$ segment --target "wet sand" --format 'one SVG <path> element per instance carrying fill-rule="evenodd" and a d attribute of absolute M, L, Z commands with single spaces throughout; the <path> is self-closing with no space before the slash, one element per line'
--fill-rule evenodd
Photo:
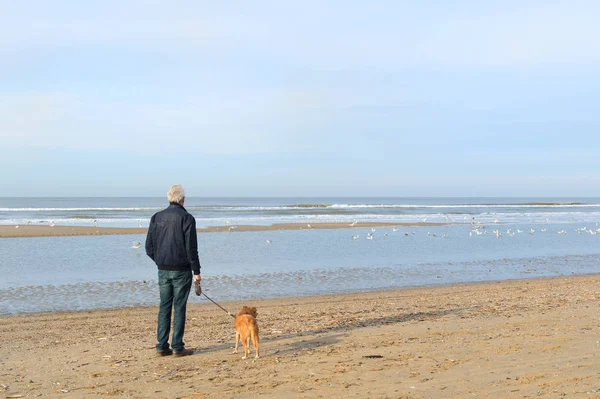
<path fill-rule="evenodd" d="M 222 303 L 225 308 L 235 312 L 242 304 L 257 306 L 261 337 L 261 358 L 245 360 L 231 353 L 234 338 L 233 319 L 211 303 L 189 305 L 185 341 L 196 353 L 186 358 L 156 357 L 154 351 L 157 308 L 133 308 L 85 312 L 0 317 L 0 391 L 8 397 L 122 398 L 279 398 L 283 397 L 300 398 L 465 398 L 469 397 L 490 398 L 600 398 L 600 275 L 555 278 L 422 288 L 383 292 Z"/>
<path fill-rule="evenodd" d="M 100 227 L 78 226 L 59 226 L 37 225 L 5 225 L 0 227 L 0 238 L 63 236 L 117 235 L 126 234 L 147 234 L 147 228 L 122 228 Z M 213 226 L 197 229 L 198 232 L 231 232 L 263 231 L 286 230 L 315 229 L 365 228 L 388 227 L 431 226 L 440 226 L 445 224 L 437 223 L 396 223 L 374 222 L 366 222 L 353 225 L 346 223 L 294 223 L 276 224 L 264 226 L 258 225 L 241 225 Z"/>

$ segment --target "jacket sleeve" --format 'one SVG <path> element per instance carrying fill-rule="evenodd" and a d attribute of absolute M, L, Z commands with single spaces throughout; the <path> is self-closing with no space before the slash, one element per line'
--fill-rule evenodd
<path fill-rule="evenodd" d="M 185 242 L 188 259 L 191 264 L 191 268 L 195 276 L 196 275 L 200 274 L 200 264 L 197 245 L 197 239 L 196 222 L 194 217 L 190 215 L 187 219 L 185 223 L 184 234 L 185 232 Z"/>
<path fill-rule="evenodd" d="M 154 259 L 154 245 L 153 241 L 152 232 L 154 225 L 154 215 L 151 219 L 148 229 L 145 246 L 146 253 L 153 261 Z"/>

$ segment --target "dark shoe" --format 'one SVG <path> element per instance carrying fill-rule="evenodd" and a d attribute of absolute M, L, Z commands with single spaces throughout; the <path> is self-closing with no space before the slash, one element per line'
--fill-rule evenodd
<path fill-rule="evenodd" d="M 173 357 L 180 357 L 192 355 L 194 354 L 194 351 L 190 349 L 184 349 L 181 351 L 173 352 Z"/>
<path fill-rule="evenodd" d="M 160 356 L 169 356 L 173 354 L 173 351 L 170 349 L 165 349 L 167 350 L 157 351 L 157 355 Z"/>

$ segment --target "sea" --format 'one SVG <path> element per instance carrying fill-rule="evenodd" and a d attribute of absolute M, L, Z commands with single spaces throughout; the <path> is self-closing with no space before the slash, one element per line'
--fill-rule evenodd
<path fill-rule="evenodd" d="M 196 217 L 197 227 L 297 223 L 308 226 L 302 229 L 246 232 L 198 233 L 204 292 L 215 301 L 243 300 L 249 303 L 256 299 L 397 289 L 411 287 L 600 273 L 600 198 L 220 198 L 191 198 L 186 198 L 185 208 Z M 144 253 L 145 234 L 100 236 L 0 238 L 0 314 L 7 315 L 156 305 L 158 300 L 156 265 Z M 114 227 L 147 227 L 152 215 L 167 205 L 164 198 L 0 198 L 0 225 L 21 224 Z M 360 227 L 369 222 L 412 223 L 441 223 L 437 226 Z M 354 223 L 351 229 L 310 229 L 310 223 Z M 191 293 L 190 303 L 203 303 L 208 301 Z"/>

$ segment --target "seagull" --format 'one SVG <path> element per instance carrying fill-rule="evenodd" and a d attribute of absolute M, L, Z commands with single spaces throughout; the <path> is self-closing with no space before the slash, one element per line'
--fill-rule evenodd
<path fill-rule="evenodd" d="M 94 227 L 98 227 L 97 224 L 98 224 L 98 220 L 96 219 L 92 222 L 94 223 Z"/>
<path fill-rule="evenodd" d="M 273 241 L 270 240 L 266 240 L 266 243 L 269 244 Z"/>
<path fill-rule="evenodd" d="M 311 228 L 313 227 L 309 224 L 307 224 L 308 229 L 309 228 Z"/>
<path fill-rule="evenodd" d="M 139 242 L 133 242 L 133 244 L 131 248 L 136 249 L 140 248 L 141 247 L 141 243 Z"/>
<path fill-rule="evenodd" d="M 375 228 L 371 228 L 371 231 L 374 232 L 377 230 Z"/>
<path fill-rule="evenodd" d="M 532 236 L 535 231 L 532 227 L 529 232 L 530 236 L 531 234 Z"/>
<path fill-rule="evenodd" d="M 359 222 L 355 221 L 349 225 L 351 226 L 352 227 L 353 227 Z"/>
<path fill-rule="evenodd" d="M 142 227 L 142 221 L 140 218 L 138 221 L 138 227 L 142 228 L 140 227 Z"/>
<path fill-rule="evenodd" d="M 31 222 L 29 219 L 26 223 L 26 225 L 29 225 Z"/>
<path fill-rule="evenodd" d="M 495 218 L 494 223 L 500 223 L 500 220 L 497 218 Z"/>
<path fill-rule="evenodd" d="M 404 235 L 406 236 L 410 236 L 409 235 L 406 231 Z"/>
<path fill-rule="evenodd" d="M 517 229 L 517 233 L 520 233 L 518 234 L 523 233 L 523 231 L 519 229 Z"/>
<path fill-rule="evenodd" d="M 542 232 L 546 232 L 548 230 L 544 228 L 544 229 L 539 230 Z"/>
<path fill-rule="evenodd" d="M 368 235 L 367 238 L 369 240 L 373 240 L 373 235 Z"/>
<path fill-rule="evenodd" d="M 51 220 L 49 225 L 52 227 L 56 226 L 55 225 L 54 221 L 52 220 Z"/>
<path fill-rule="evenodd" d="M 501 235 L 501 232 L 498 230 L 494 230 L 493 233 L 495 233 L 495 234 L 498 239 Z"/>
<path fill-rule="evenodd" d="M 358 235 L 354 235 L 352 236 L 353 240 L 357 240 L 361 237 Z"/>
<path fill-rule="evenodd" d="M 396 228 L 392 228 L 392 229 L 393 232 L 397 232 L 398 229 Z"/>

